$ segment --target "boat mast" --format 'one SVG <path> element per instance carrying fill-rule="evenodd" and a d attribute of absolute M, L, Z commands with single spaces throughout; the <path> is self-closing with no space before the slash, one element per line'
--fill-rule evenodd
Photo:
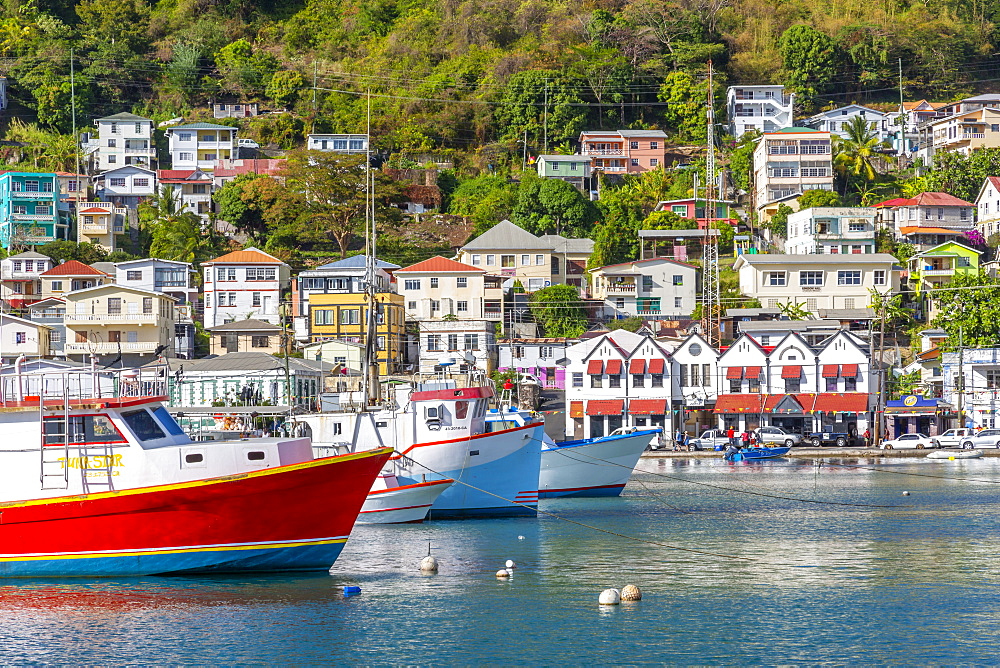
<path fill-rule="evenodd" d="M 376 328 L 378 303 L 377 298 L 376 235 L 374 197 L 374 176 L 371 166 L 371 100 L 369 91 L 367 103 L 367 133 L 365 157 L 365 175 L 366 179 L 365 192 L 365 255 L 366 329 L 362 384 L 365 408 L 379 402 L 378 356 Z"/>

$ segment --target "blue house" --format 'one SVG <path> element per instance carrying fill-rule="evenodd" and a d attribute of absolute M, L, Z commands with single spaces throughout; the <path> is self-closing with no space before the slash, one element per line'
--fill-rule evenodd
<path fill-rule="evenodd" d="M 69 239 L 69 218 L 68 202 L 60 206 L 58 179 L 55 173 L 7 172 L 0 174 L 0 245 L 9 250 L 12 243 L 16 245 L 38 245 L 59 239 Z"/>

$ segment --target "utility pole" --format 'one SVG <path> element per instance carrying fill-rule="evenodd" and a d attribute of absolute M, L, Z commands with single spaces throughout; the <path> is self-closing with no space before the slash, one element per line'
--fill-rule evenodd
<path fill-rule="evenodd" d="M 528 131 L 526 126 L 524 132 L 523 146 L 522 167 L 523 172 L 526 168 L 527 146 L 527 133 Z"/>
<path fill-rule="evenodd" d="M 963 361 L 963 343 L 964 328 L 960 326 L 959 331 L 958 356 L 959 366 L 958 381 L 956 389 L 958 394 L 957 401 L 958 427 L 962 429 L 965 425 L 964 414 L 964 395 L 965 383 Z"/>
<path fill-rule="evenodd" d="M 886 372 L 883 360 L 883 354 L 885 330 L 885 322 L 888 309 L 886 301 L 889 297 L 888 293 L 877 293 L 880 322 L 879 342 L 877 350 L 876 362 L 878 371 L 875 416 L 875 421 L 872 444 L 876 447 L 883 437 L 884 410 L 886 386 L 885 379 Z"/>
<path fill-rule="evenodd" d="M 311 132 L 315 133 L 315 123 L 317 107 L 317 86 L 318 64 L 314 59 L 314 70 L 312 92 L 312 115 Z"/>
<path fill-rule="evenodd" d="M 900 113 L 896 120 L 899 125 L 899 142 L 897 148 L 897 164 L 898 168 L 902 168 L 903 150 L 906 140 L 906 127 L 907 115 L 904 108 L 903 84 L 902 71 L 902 63 L 901 56 L 898 60 L 899 86 L 900 108 Z"/>
<path fill-rule="evenodd" d="M 548 155 L 547 117 L 548 113 L 548 80 L 546 77 L 545 81 L 544 96 L 543 119 L 543 133 L 544 139 L 543 143 L 544 149 L 544 154 Z"/>
<path fill-rule="evenodd" d="M 706 222 L 703 243 L 703 305 L 702 324 L 705 337 L 711 346 L 718 348 L 721 342 L 720 325 L 720 294 L 717 238 L 713 234 L 715 185 L 714 111 L 713 88 L 713 71 L 712 60 L 708 61 L 707 128 L 706 195 Z"/>
<path fill-rule="evenodd" d="M 71 94 L 72 135 L 74 143 L 75 175 L 73 181 L 77 183 L 76 193 L 73 197 L 75 213 L 78 196 L 80 189 L 80 161 L 79 140 L 76 129 L 75 81 L 75 59 L 74 50 L 71 46 L 70 53 Z M 53 236 L 55 236 L 55 229 L 53 229 Z M 58 218 L 58 211 L 56 215 Z"/>

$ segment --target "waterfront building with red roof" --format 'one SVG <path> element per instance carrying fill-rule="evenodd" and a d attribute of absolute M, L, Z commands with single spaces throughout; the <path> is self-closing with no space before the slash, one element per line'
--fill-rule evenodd
<path fill-rule="evenodd" d="M 281 323 L 279 308 L 283 294 L 290 284 L 290 267 L 279 259 L 254 247 L 245 249 L 231 252 L 202 264 L 203 271 L 204 309 L 204 327 L 208 329 L 238 320 L 249 318 L 263 320 L 276 325 Z"/>
<path fill-rule="evenodd" d="M 974 204 L 943 192 L 924 192 L 912 198 L 896 198 L 875 204 L 874 208 L 881 210 L 881 220 L 899 236 L 903 235 L 903 228 L 930 227 L 965 231 L 973 228 L 973 214 Z M 909 234 L 915 233 L 910 229 Z"/>

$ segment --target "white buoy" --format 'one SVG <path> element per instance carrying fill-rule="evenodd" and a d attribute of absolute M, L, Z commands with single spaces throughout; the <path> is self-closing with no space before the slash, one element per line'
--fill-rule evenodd
<path fill-rule="evenodd" d="M 903 491 L 902 495 L 905 496 L 909 496 L 910 494 L 910 492 L 908 491 Z"/>
<path fill-rule="evenodd" d="M 434 573 L 438 571 L 438 563 L 435 557 L 428 555 L 421 560 L 419 568 L 421 572 L 428 573 Z"/>
<path fill-rule="evenodd" d="M 497 579 L 509 579 L 511 576 L 511 572 L 507 569 L 501 569 L 497 571 L 496 576 Z"/>
<path fill-rule="evenodd" d="M 519 535 L 518 538 L 518 540 L 525 540 L 525 537 L 523 535 Z"/>
<path fill-rule="evenodd" d="M 508 569 L 512 569 L 516 568 L 515 563 L 515 562 L 511 560 L 507 560 L 504 566 Z"/>
<path fill-rule="evenodd" d="M 618 605 L 621 600 L 621 595 L 618 589 L 607 589 L 602 591 L 599 597 L 599 605 Z"/>
<path fill-rule="evenodd" d="M 640 601 L 642 597 L 641 590 L 637 586 L 629 584 L 622 588 L 621 593 L 621 601 Z"/>

